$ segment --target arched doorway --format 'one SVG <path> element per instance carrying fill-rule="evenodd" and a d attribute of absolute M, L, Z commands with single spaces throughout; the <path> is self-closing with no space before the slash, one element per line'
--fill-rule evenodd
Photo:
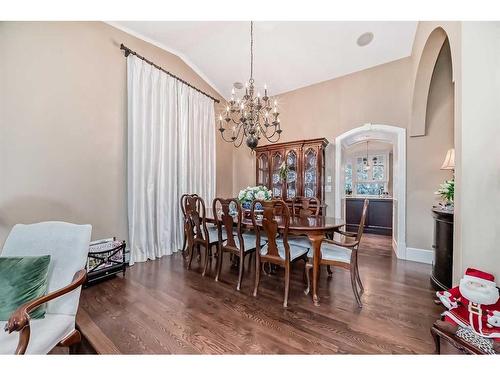
<path fill-rule="evenodd" d="M 348 147 L 360 142 L 366 142 L 366 139 L 391 143 L 393 147 L 393 248 L 396 255 L 399 259 L 406 259 L 406 129 L 389 125 L 369 123 L 351 130 L 342 134 L 335 139 L 335 217 L 344 217 L 343 207 L 344 177 L 344 168 L 343 151 Z"/>

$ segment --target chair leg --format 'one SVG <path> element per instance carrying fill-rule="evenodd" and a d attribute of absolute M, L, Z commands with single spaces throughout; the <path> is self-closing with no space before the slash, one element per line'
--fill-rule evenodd
<path fill-rule="evenodd" d="M 350 271 L 351 283 L 354 295 L 359 308 L 362 308 L 362 305 L 360 297 L 358 291 L 356 278 L 355 271 L 355 265 L 351 266 Z"/>
<path fill-rule="evenodd" d="M 211 247 L 209 243 L 206 247 L 205 245 L 205 259 L 204 266 L 202 274 L 202 276 L 203 278 L 206 274 L 208 267 L 208 262 L 210 257 L 211 259 Z"/>
<path fill-rule="evenodd" d="M 360 289 L 360 293 L 361 295 L 364 291 L 364 288 L 360 278 L 359 271 L 358 263 L 357 258 L 355 263 L 356 279 L 358 284 L 359 284 Z"/>
<path fill-rule="evenodd" d="M 215 280 L 217 282 L 219 281 L 221 272 L 223 258 L 224 252 L 221 247 L 220 245 L 218 251 L 217 264 L 217 268 Z"/>
<path fill-rule="evenodd" d="M 256 297 L 257 297 L 259 284 L 260 280 L 260 272 L 261 270 L 260 257 L 257 253 L 255 257 L 256 259 L 255 276 L 255 280 L 253 296 Z"/>
<path fill-rule="evenodd" d="M 242 281 L 244 270 L 244 255 L 246 255 L 242 252 L 240 252 L 239 271 L 238 282 L 236 290 L 240 291 Z"/>
<path fill-rule="evenodd" d="M 285 265 L 285 287 L 284 298 L 283 307 L 287 307 L 289 291 L 290 277 L 290 266 L 291 266 L 289 262 L 288 261 Z"/>
<path fill-rule="evenodd" d="M 186 249 L 187 241 L 187 232 L 184 228 L 184 235 L 183 242 L 181 250 L 183 253 Z"/>
<path fill-rule="evenodd" d="M 327 266 L 328 277 L 331 277 L 333 273 L 331 269 L 330 265 L 327 265 Z"/>
<path fill-rule="evenodd" d="M 189 256 L 188 265 L 187 269 L 191 269 L 191 266 L 195 249 L 195 248 L 194 244 L 189 244 L 191 245 L 188 245 Z"/>
<path fill-rule="evenodd" d="M 312 268 L 312 265 L 307 261 L 306 260 L 305 267 L 306 285 L 307 285 L 306 289 L 304 291 L 305 294 L 308 295 L 310 291 L 310 272 Z"/>
<path fill-rule="evenodd" d="M 199 243 L 196 248 L 197 248 L 197 253 L 198 253 L 197 257 L 197 261 L 200 262 L 201 262 L 201 246 Z"/>

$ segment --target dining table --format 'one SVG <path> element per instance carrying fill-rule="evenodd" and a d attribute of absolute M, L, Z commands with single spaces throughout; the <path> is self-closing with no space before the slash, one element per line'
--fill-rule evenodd
<path fill-rule="evenodd" d="M 321 245 L 327 233 L 332 233 L 345 226 L 346 222 L 342 219 L 325 216 L 310 216 L 306 217 L 292 215 L 289 221 L 289 234 L 298 235 L 306 235 L 311 243 L 313 254 L 313 267 L 312 290 L 312 297 L 314 305 L 319 306 L 318 286 L 319 272 L 321 256 Z M 247 229 L 253 229 L 253 224 L 252 219 L 243 213 L 241 225 Z M 275 219 L 278 225 L 278 230 L 281 234 L 285 228 L 285 221 L 283 216 L 279 215 L 275 215 Z M 210 223 L 215 223 L 215 216 L 212 208 L 206 208 L 206 221 Z M 257 219 L 255 224 L 259 225 L 263 222 Z M 220 221 L 220 213 L 218 211 L 217 216 Z"/>

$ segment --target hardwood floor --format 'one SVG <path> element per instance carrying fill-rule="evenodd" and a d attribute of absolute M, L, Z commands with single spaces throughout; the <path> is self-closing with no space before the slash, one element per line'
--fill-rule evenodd
<path fill-rule="evenodd" d="M 244 354 L 305 353 L 433 353 L 434 347 L 429 329 L 442 311 L 433 301 L 433 292 L 429 283 L 430 265 L 411 262 L 399 261 L 393 256 L 390 237 L 364 235 L 360 250 L 360 274 L 365 287 L 362 310 L 358 308 L 351 289 L 349 273 L 342 269 L 334 269 L 333 277 L 329 279 L 325 268 L 321 272 L 319 293 L 321 300 L 319 308 L 312 304 L 311 297 L 303 294 L 304 287 L 301 261 L 294 266 L 290 287 L 289 306 L 286 310 L 282 306 L 284 284 L 281 270 L 277 275 L 261 277 L 259 297 L 252 297 L 254 264 L 250 272 L 245 274 L 241 292 L 236 291 L 237 270 L 230 268 L 228 255 L 221 274 L 222 280 L 217 283 L 213 280 L 215 261 L 211 266 L 211 276 L 201 277 L 201 265 L 193 260 L 193 270 L 187 271 L 181 254 L 135 265 L 128 270 L 125 279 L 120 276 L 83 290 L 78 318 L 78 324 L 86 338 L 99 352 L 188 354 L 192 353 L 213 354 L 236 353 Z"/>

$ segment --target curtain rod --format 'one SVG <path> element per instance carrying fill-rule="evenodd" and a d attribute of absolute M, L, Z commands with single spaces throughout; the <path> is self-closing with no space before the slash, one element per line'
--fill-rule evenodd
<path fill-rule="evenodd" d="M 134 51 L 127 47 L 122 43 L 120 46 L 120 50 L 124 50 L 125 57 L 128 57 L 129 54 L 133 54 L 147 63 L 164 72 L 175 79 L 176 79 L 195 90 L 208 97 L 217 103 L 220 103 L 220 101 L 207 93 L 203 91 L 192 85 L 186 81 L 157 65 L 151 61 L 140 55 Z"/>

